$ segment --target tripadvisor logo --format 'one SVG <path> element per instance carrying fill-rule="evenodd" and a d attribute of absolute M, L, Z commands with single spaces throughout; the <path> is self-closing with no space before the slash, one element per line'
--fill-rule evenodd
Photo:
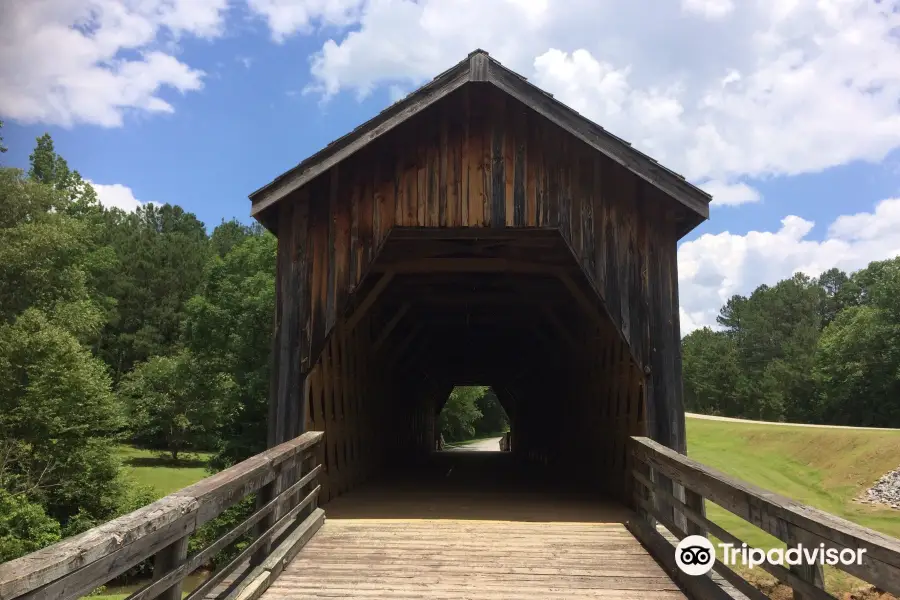
<path fill-rule="evenodd" d="M 788 549 L 774 548 L 767 551 L 757 548 L 751 548 L 744 544 L 738 546 L 728 543 L 719 543 L 719 561 L 728 566 L 735 566 L 739 564 L 752 568 L 765 563 L 781 566 L 812 565 L 862 565 L 862 558 L 867 549 L 849 549 L 825 548 L 824 544 L 812 548 L 799 545 Z M 715 547 L 705 536 L 691 535 L 681 540 L 675 548 L 675 557 L 678 568 L 687 575 L 704 575 L 712 569 L 716 561 L 717 555 Z"/>

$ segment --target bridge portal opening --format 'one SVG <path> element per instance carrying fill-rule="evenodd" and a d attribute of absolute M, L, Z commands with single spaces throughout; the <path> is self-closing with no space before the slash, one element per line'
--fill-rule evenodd
<path fill-rule="evenodd" d="M 491 386 L 480 385 L 455 386 L 442 404 L 438 406 L 436 450 L 441 451 L 446 449 L 482 451 L 501 451 L 504 439 L 508 437 L 510 422 L 505 409 Z"/>

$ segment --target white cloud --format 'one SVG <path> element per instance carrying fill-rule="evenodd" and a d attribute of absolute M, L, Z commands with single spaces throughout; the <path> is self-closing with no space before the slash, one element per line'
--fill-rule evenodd
<path fill-rule="evenodd" d="M 182 93 L 200 90 L 205 73 L 181 61 L 172 54 L 183 36 L 213 38 L 222 35 L 228 0 L 147 0 L 124 2 L 113 0 L 29 0 L 25 2 L 4 2 L 0 10 L 4 33 L 0 40 L 0 115 L 25 123 L 39 122 L 64 126 L 85 123 L 109 127 L 121 126 L 126 112 L 171 113 L 175 108 L 159 94 L 165 87 Z"/>
<path fill-rule="evenodd" d="M 127 212 L 132 212 L 145 203 L 136 199 L 131 188 L 121 184 L 98 184 L 92 181 L 88 181 L 92 186 L 96 192 L 99 201 L 104 207 L 111 208 L 115 207 Z"/>
<path fill-rule="evenodd" d="M 837 267 L 849 272 L 866 266 L 870 261 L 885 259 L 900 255 L 900 198 L 882 200 L 872 212 L 840 216 L 830 226 L 824 240 L 816 241 L 806 239 L 815 224 L 798 216 L 784 217 L 780 230 L 773 232 L 750 232 L 745 235 L 735 235 L 728 232 L 704 235 L 695 240 L 681 244 L 678 256 L 682 335 L 699 327 L 716 325 L 715 317 L 726 300 L 734 294 L 748 295 L 761 283 L 773 284 L 799 271 L 811 276 L 817 276 L 829 268 Z"/>
<path fill-rule="evenodd" d="M 690 13 L 694 13 L 709 19 L 720 19 L 731 13 L 736 8 L 732 0 L 682 0 L 682 9 Z"/>
<path fill-rule="evenodd" d="M 570 0 L 556 4 L 545 0 L 320 0 L 289 3 L 285 0 L 247 0 L 253 8 L 266 17 L 277 40 L 315 25 L 354 25 L 333 35 L 312 58 L 313 88 L 326 97 L 346 90 L 365 96 L 378 86 L 422 84 L 479 46 L 576 109 L 695 182 L 722 181 L 722 204 L 750 201 L 758 196 L 742 180 L 814 172 L 856 160 L 879 161 L 900 144 L 900 50 L 895 33 L 900 25 L 900 12 L 893 1 L 849 0 L 760 0 L 752 3 L 729 0 L 687 0 L 654 4 L 653 11 L 630 0 Z"/>
<path fill-rule="evenodd" d="M 396 85 L 392 85 L 388 88 L 390 101 L 393 103 L 403 99 L 408 93 L 400 86 Z"/>
<path fill-rule="evenodd" d="M 310 32 L 315 22 L 339 27 L 349 25 L 357 21 L 362 0 L 247 0 L 247 4 L 251 11 L 266 20 L 271 32 L 273 40 L 280 43 L 288 36 L 296 31 Z"/>
<path fill-rule="evenodd" d="M 713 196 L 712 204 L 721 205 L 735 206 L 747 203 L 758 202 L 761 198 L 759 192 L 750 186 L 742 182 L 732 183 L 715 180 L 710 180 L 699 184 L 702 189 Z"/>

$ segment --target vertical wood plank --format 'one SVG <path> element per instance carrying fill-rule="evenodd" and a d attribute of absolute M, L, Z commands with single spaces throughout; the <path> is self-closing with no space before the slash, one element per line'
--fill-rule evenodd
<path fill-rule="evenodd" d="M 360 201 L 360 243 L 362 251 L 360 261 L 361 273 L 364 273 L 373 259 L 375 249 L 373 229 L 374 221 L 374 201 L 373 180 L 369 177 L 362 178 L 362 191 Z"/>
<path fill-rule="evenodd" d="M 514 171 L 512 200 L 513 206 L 512 215 L 513 213 L 512 226 L 519 228 L 526 227 L 527 161 L 526 151 L 527 147 L 527 123 L 524 111 L 516 106 L 513 119 L 514 129 Z"/>
<path fill-rule="evenodd" d="M 504 126 L 503 139 L 504 185 L 504 218 L 504 226 L 513 227 L 515 223 L 515 169 L 517 136 L 514 103 L 505 98 L 502 107 L 502 118 L 498 120 Z"/>
<path fill-rule="evenodd" d="M 488 169 L 484 154 L 485 138 L 484 128 L 485 124 L 483 99 L 479 96 L 471 97 L 470 108 L 470 119 L 468 137 L 469 188 L 468 193 L 468 227 L 482 227 L 485 222 L 485 195 L 487 191 L 485 184 L 488 178 L 486 171 Z"/>
<path fill-rule="evenodd" d="M 354 285 L 359 281 L 361 266 L 361 249 L 359 233 L 359 228 L 361 192 L 358 185 L 352 185 L 350 188 L 350 236 L 349 259 L 349 266 L 350 278 Z"/>
<path fill-rule="evenodd" d="M 439 171 L 437 184 L 438 192 L 437 202 L 438 204 L 438 217 L 436 226 L 443 227 L 448 226 L 450 208 L 448 205 L 448 200 L 451 195 L 449 188 L 452 184 L 450 180 L 451 176 L 451 161 L 449 143 L 449 121 L 451 117 L 445 109 L 441 114 L 440 123 L 438 166 Z"/>
<path fill-rule="evenodd" d="M 525 124 L 525 187 L 525 226 L 534 227 L 538 225 L 537 205 L 539 148 L 536 142 L 536 127 L 529 113 L 523 113 Z"/>
<path fill-rule="evenodd" d="M 490 209 L 491 213 L 490 226 L 496 228 L 503 228 L 506 223 L 506 203 L 505 199 L 506 187 L 506 167 L 504 155 L 505 145 L 504 117 L 502 99 L 499 94 L 492 94 L 491 100 L 490 125 L 491 179 Z"/>
<path fill-rule="evenodd" d="M 331 329 L 335 325 L 337 312 L 336 307 L 336 290 L 337 280 L 336 257 L 336 230 L 338 207 L 338 196 L 340 190 L 338 166 L 334 166 L 330 172 L 329 195 L 327 222 L 327 263 L 326 320 L 325 325 L 326 331 Z"/>
<path fill-rule="evenodd" d="M 189 536 L 185 536 L 166 547 L 154 555 L 153 562 L 154 567 L 153 572 L 153 578 L 158 579 L 185 562 L 187 558 Z M 179 580 L 169 588 L 162 592 L 157 597 L 158 600 L 181 600 L 182 596 L 182 592 L 183 580 Z"/>
<path fill-rule="evenodd" d="M 416 225 L 420 227 L 426 226 L 428 209 L 427 205 L 428 189 L 428 145 L 427 140 L 420 130 L 416 136 L 416 210 Z"/>

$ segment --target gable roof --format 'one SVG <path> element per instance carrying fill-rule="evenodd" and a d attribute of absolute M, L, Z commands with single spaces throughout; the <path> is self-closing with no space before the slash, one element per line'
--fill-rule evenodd
<path fill-rule="evenodd" d="M 539 114 L 679 202 L 698 217 L 696 223 L 709 218 L 710 195 L 619 138 L 560 102 L 516 73 L 505 67 L 482 50 L 478 49 L 469 54 L 466 58 L 403 99 L 393 104 L 371 119 L 303 161 L 249 196 L 252 203 L 251 216 L 260 219 L 263 211 L 405 121 L 436 103 L 454 91 L 471 82 L 481 82 L 491 84 L 524 104 Z"/>

